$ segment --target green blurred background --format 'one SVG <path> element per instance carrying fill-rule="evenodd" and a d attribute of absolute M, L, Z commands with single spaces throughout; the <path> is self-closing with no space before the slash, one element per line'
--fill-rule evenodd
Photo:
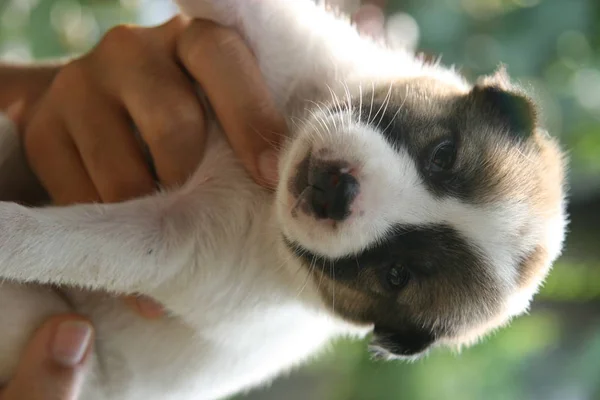
<path fill-rule="evenodd" d="M 390 399 L 430 400 L 437 399 L 464 400 L 479 399 L 600 400 L 600 0 L 388 0 L 385 9 L 389 17 L 388 32 L 391 41 L 409 37 L 418 38 L 418 49 L 432 55 L 441 56 L 444 63 L 457 65 L 470 77 L 492 72 L 500 61 L 506 63 L 512 76 L 530 85 L 542 106 L 545 124 L 551 133 L 558 136 L 570 155 L 571 226 L 566 249 L 536 300 L 529 315 L 518 319 L 482 343 L 457 355 L 438 350 L 422 361 L 412 364 L 370 362 L 365 343 L 340 341 L 310 364 L 276 381 L 269 388 L 252 391 L 241 399 L 385 400 Z M 131 22 L 147 25 L 160 23 L 176 12 L 169 0 L 0 0 L 0 58 L 4 60 L 35 60 L 83 53 L 95 44 L 106 30 L 118 23 Z"/>

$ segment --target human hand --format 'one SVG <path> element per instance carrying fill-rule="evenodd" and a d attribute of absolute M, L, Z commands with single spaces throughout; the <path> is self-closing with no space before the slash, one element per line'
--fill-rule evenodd
<path fill-rule="evenodd" d="M 204 113 L 195 92 L 194 84 L 180 67 L 182 63 L 200 83 L 207 94 L 236 151 L 253 177 L 262 184 L 273 183 L 261 176 L 258 167 L 258 154 L 277 141 L 285 127 L 283 119 L 275 110 L 250 52 L 233 32 L 204 21 L 189 22 L 180 16 L 163 25 L 151 28 L 119 26 L 110 31 L 90 53 L 63 66 L 38 106 L 24 133 L 25 150 L 32 167 L 57 204 L 98 201 L 115 202 L 150 193 L 155 189 L 151 172 L 135 137 L 130 118 L 138 128 L 151 153 L 161 183 L 168 186 L 182 183 L 198 167 L 204 148 Z"/>
<path fill-rule="evenodd" d="M 285 132 L 285 122 L 277 112 L 251 53 L 237 34 L 207 21 L 192 21 L 177 17 L 162 26 L 150 28 L 120 26 L 110 31 L 90 53 L 63 66 L 37 107 L 24 132 L 25 151 L 32 168 L 55 202 L 62 205 L 81 202 L 116 202 L 151 193 L 155 188 L 153 177 L 134 134 L 130 119 L 138 127 L 142 138 L 149 148 L 160 182 L 166 186 L 179 185 L 194 171 L 201 159 L 205 145 L 204 113 L 195 92 L 195 84 L 182 69 L 181 64 L 199 82 L 210 101 L 237 155 L 253 178 L 265 186 L 275 185 L 276 177 L 276 156 L 272 148 Z M 162 316 L 162 311 L 150 299 L 129 297 L 128 302 L 145 317 Z"/>
<path fill-rule="evenodd" d="M 85 370 L 85 363 L 89 355 L 93 339 L 93 331 L 91 325 L 81 317 L 70 315 L 51 317 L 35 334 L 24 351 L 19 365 L 14 375 L 6 387 L 0 390 L 0 400 L 76 400 L 79 396 Z"/>

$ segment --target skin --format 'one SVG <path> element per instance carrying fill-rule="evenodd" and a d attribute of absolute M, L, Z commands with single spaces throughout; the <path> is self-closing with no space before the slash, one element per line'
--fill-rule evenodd
<path fill-rule="evenodd" d="M 56 204 L 64 205 L 89 202 L 117 202 L 149 194 L 156 190 L 156 184 L 131 127 L 135 124 L 152 157 L 160 184 L 167 187 L 181 185 L 201 161 L 205 145 L 204 110 L 195 95 L 195 85 L 199 84 L 207 96 L 236 154 L 248 172 L 258 184 L 272 189 L 277 181 L 277 143 L 285 131 L 285 120 L 277 113 L 251 53 L 237 34 L 207 21 L 191 20 L 178 16 L 162 25 L 149 28 L 121 26 L 112 29 L 90 53 L 62 65 L 29 66 L 0 66 L 0 106 L 14 119 L 22 133 L 26 156 L 33 170 Z M 36 333 L 25 350 L 14 377 L 0 392 L 0 400 L 74 400 L 78 398 L 86 360 L 93 342 L 93 326 L 80 315 L 61 315 L 49 319 Z M 123 300 L 145 318 L 158 318 L 164 314 L 160 305 L 145 297 L 129 296 Z M 364 34 L 380 35 L 381 12 L 361 9 L 354 15 Z"/>

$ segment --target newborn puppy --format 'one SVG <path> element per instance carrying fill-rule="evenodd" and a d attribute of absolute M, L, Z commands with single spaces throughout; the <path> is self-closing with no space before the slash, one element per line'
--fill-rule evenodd
<path fill-rule="evenodd" d="M 90 317 L 97 330 L 95 349 L 85 383 L 83 399 L 217 399 L 259 385 L 307 359 L 337 335 L 373 336 L 371 348 L 376 357 L 414 359 L 436 346 L 458 347 L 470 344 L 524 311 L 561 250 L 565 230 L 564 161 L 559 147 L 538 124 L 534 103 L 501 71 L 471 85 L 454 70 L 424 62 L 407 52 L 391 50 L 358 35 L 350 23 L 307 0 L 180 0 L 185 13 L 237 28 L 252 47 L 268 86 L 290 127 L 280 157 L 280 182 L 274 195 L 253 184 L 236 160 L 216 122 L 212 121 L 206 158 L 185 187 L 118 204 L 31 208 L 7 202 L 0 203 L 0 299 L 0 378 L 10 377 L 24 341 L 45 316 L 71 310 Z M 163 303 L 172 315 L 157 322 L 134 316 L 121 302 L 101 292 L 146 294 Z"/>

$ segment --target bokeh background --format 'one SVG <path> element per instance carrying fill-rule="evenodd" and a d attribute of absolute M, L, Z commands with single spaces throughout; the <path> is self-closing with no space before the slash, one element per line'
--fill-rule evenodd
<path fill-rule="evenodd" d="M 536 300 L 529 315 L 519 319 L 484 342 L 458 355 L 438 350 L 424 360 L 414 364 L 371 362 L 364 343 L 340 341 L 310 364 L 276 381 L 268 388 L 253 391 L 239 399 L 387 400 L 391 399 L 430 400 L 436 399 L 462 400 L 481 399 L 596 400 L 600 400 L 600 0 L 371 0 L 383 5 L 388 19 L 388 37 L 393 44 L 408 39 L 417 40 L 417 49 L 442 59 L 443 63 L 456 65 L 471 78 L 492 72 L 500 62 L 505 62 L 512 76 L 527 84 L 543 106 L 543 118 L 550 133 L 558 136 L 570 155 L 571 226 L 566 249 Z M 76 55 L 89 50 L 110 27 L 120 23 L 156 24 L 167 20 L 176 10 L 168 0 L 0 0 L 0 60 L 30 61 Z M 350 8 L 359 0 L 349 0 Z"/>

